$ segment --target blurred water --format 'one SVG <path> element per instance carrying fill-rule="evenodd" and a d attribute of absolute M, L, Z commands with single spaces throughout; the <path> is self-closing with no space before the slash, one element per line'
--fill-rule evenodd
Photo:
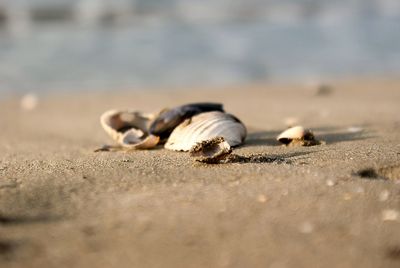
<path fill-rule="evenodd" d="M 0 91 L 10 91 L 21 92 L 29 91 L 74 90 L 89 89 L 98 90 L 120 88 L 148 88 L 155 87 L 225 85 L 250 82 L 275 80 L 282 81 L 320 79 L 359 75 L 400 75 L 400 18 L 399 14 L 383 16 L 370 16 L 367 9 L 358 17 L 338 11 L 344 16 L 332 16 L 330 12 L 319 13 L 311 19 L 298 14 L 296 10 L 286 9 L 281 13 L 277 12 L 264 18 L 231 19 L 217 20 L 190 15 L 194 21 L 153 16 L 145 20 L 134 20 L 114 26 L 91 27 L 79 27 L 75 24 L 49 24 L 30 27 L 28 31 L 16 35 L 4 29 L 0 31 Z"/>

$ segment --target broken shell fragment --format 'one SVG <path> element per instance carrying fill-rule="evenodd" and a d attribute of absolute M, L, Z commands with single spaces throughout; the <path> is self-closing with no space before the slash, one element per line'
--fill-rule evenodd
<path fill-rule="evenodd" d="M 247 134 L 247 130 L 241 121 L 232 115 L 217 111 L 213 111 L 199 114 L 191 118 L 186 120 L 174 129 L 166 143 L 164 148 L 177 151 L 188 151 L 197 143 L 217 137 L 223 137 L 230 146 L 236 146 L 242 144 Z"/>
<path fill-rule="evenodd" d="M 145 114 L 140 112 L 128 110 L 111 110 L 106 112 L 101 116 L 100 121 L 103 128 L 109 136 L 121 146 L 127 149 L 147 149 L 155 147 L 159 141 L 159 137 L 148 134 L 148 127 L 151 120 L 155 117 L 151 114 Z"/>
<path fill-rule="evenodd" d="M 222 160 L 226 158 L 232 151 L 232 150 L 228 142 L 227 143 L 223 137 L 218 136 L 213 138 L 196 143 L 189 151 L 191 157 L 194 157 L 195 161 L 206 163 L 218 163 Z"/>
<path fill-rule="evenodd" d="M 219 103 L 193 103 L 180 106 L 170 109 L 166 109 L 161 112 L 154 120 L 151 124 L 149 128 L 149 132 L 154 135 L 163 138 L 167 138 L 175 128 L 185 120 L 194 116 L 201 113 L 213 111 L 219 111 L 223 112 L 223 105 Z"/>
<path fill-rule="evenodd" d="M 278 141 L 288 146 L 311 146 L 320 144 L 320 142 L 316 140 L 313 133 L 309 130 L 305 129 L 301 126 L 297 126 L 290 128 L 281 133 L 277 138 Z"/>

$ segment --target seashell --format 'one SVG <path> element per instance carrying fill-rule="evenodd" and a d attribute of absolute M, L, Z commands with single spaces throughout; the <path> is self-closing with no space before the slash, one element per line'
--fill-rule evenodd
<path fill-rule="evenodd" d="M 282 132 L 277 138 L 278 141 L 288 146 L 288 145 L 293 146 L 293 145 L 310 146 L 321 144 L 315 138 L 313 133 L 309 130 L 304 129 L 302 126 L 296 126 L 288 129 Z"/>
<path fill-rule="evenodd" d="M 159 141 L 159 137 L 148 134 L 148 127 L 151 121 L 155 116 L 151 114 L 145 114 L 140 112 L 128 110 L 111 110 L 106 112 L 101 116 L 100 121 L 103 128 L 110 137 L 123 147 L 127 149 L 147 149 L 155 147 Z"/>
<path fill-rule="evenodd" d="M 315 94 L 317 96 L 327 96 L 333 93 L 333 87 L 331 85 L 327 84 L 319 84 L 316 89 Z"/>
<path fill-rule="evenodd" d="M 189 150 L 190 156 L 195 158 L 195 161 L 206 163 L 218 163 L 226 158 L 232 151 L 231 147 L 228 142 L 227 143 L 223 137 L 218 136 L 213 138 L 196 143 L 193 147 Z"/>
<path fill-rule="evenodd" d="M 297 125 L 300 120 L 298 119 L 300 118 L 294 117 L 288 117 L 284 119 L 284 124 L 287 125 L 285 126 L 289 128 Z"/>
<path fill-rule="evenodd" d="M 224 138 L 230 146 L 236 146 L 242 144 L 246 136 L 247 132 L 246 127 L 237 118 L 232 115 L 217 111 L 213 111 L 199 114 L 191 118 L 186 120 L 174 129 L 166 143 L 164 148 L 177 151 L 188 151 L 199 142 L 211 139 L 219 136 Z"/>
<path fill-rule="evenodd" d="M 39 99 L 37 95 L 33 93 L 30 93 L 25 95 L 21 98 L 20 103 L 21 109 L 25 110 L 26 111 L 31 111 L 36 109 L 38 105 L 39 101 Z"/>
<path fill-rule="evenodd" d="M 172 132 L 175 128 L 185 120 L 203 112 L 218 111 L 223 112 L 223 105 L 218 103 L 193 103 L 180 106 L 170 109 L 166 109 L 161 112 L 154 120 L 151 124 L 149 130 L 150 133 L 156 136 L 160 136 L 162 138 L 167 138 Z"/>

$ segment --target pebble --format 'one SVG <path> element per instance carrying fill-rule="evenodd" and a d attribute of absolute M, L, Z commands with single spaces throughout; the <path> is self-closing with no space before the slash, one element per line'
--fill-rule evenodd
<path fill-rule="evenodd" d="M 30 93 L 28 93 L 22 97 L 20 103 L 21 109 L 25 110 L 26 111 L 31 111 L 37 108 L 39 100 L 36 94 Z"/>
<path fill-rule="evenodd" d="M 238 180 L 236 181 L 230 182 L 229 185 L 230 187 L 234 187 L 240 185 L 240 180 Z"/>
<path fill-rule="evenodd" d="M 322 84 L 320 83 L 316 89 L 315 95 L 318 96 L 326 96 L 332 94 L 333 90 L 333 89 L 330 85 L 326 84 Z"/>
<path fill-rule="evenodd" d="M 331 187 L 337 184 L 336 183 L 336 182 L 332 180 L 328 179 L 327 181 L 326 179 L 326 185 Z"/>
<path fill-rule="evenodd" d="M 352 199 L 352 197 L 349 193 L 345 193 L 343 196 L 343 199 L 347 201 Z"/>
<path fill-rule="evenodd" d="M 284 124 L 289 127 L 294 127 L 292 126 L 298 125 L 300 120 L 298 118 L 294 117 L 288 117 L 284 119 Z"/>
<path fill-rule="evenodd" d="M 331 112 L 328 110 L 323 110 L 319 111 L 319 116 L 322 118 L 326 118 L 330 116 Z"/>
<path fill-rule="evenodd" d="M 388 190 L 383 190 L 379 195 L 379 201 L 384 202 L 388 200 L 390 193 Z"/>
<path fill-rule="evenodd" d="M 394 221 L 398 220 L 399 216 L 399 212 L 397 210 L 391 209 L 387 209 L 383 211 L 382 212 L 382 220 L 385 221 Z"/>
<path fill-rule="evenodd" d="M 261 203 L 265 203 L 267 201 L 267 197 L 265 195 L 261 194 L 259 195 L 258 196 L 257 201 Z"/>
<path fill-rule="evenodd" d="M 301 233 L 308 234 L 313 232 L 314 230 L 314 225 L 311 223 L 307 221 L 305 222 L 304 222 L 299 226 L 299 230 Z"/>
<path fill-rule="evenodd" d="M 356 193 L 363 194 L 365 191 L 363 187 L 359 186 L 355 188 L 354 191 Z"/>
<path fill-rule="evenodd" d="M 363 128 L 361 127 L 355 126 L 351 126 L 347 128 L 347 131 L 351 133 L 355 133 L 362 132 L 363 130 Z"/>

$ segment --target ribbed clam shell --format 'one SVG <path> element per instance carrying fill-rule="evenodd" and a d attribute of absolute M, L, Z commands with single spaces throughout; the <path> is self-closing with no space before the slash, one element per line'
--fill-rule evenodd
<path fill-rule="evenodd" d="M 242 144 L 246 136 L 247 132 L 245 127 L 238 119 L 231 115 L 221 112 L 215 111 L 213 112 L 208 112 L 199 114 L 191 118 L 186 120 L 174 129 L 166 143 L 164 148 L 177 151 L 188 151 L 195 145 L 200 142 L 214 138 L 219 136 L 224 138 L 227 143 L 231 146 L 236 146 Z"/>
<path fill-rule="evenodd" d="M 151 114 L 145 114 L 137 111 L 127 110 L 111 110 L 106 112 L 101 116 L 100 121 L 103 128 L 109 136 L 121 146 L 128 149 L 146 149 L 155 147 L 159 141 L 159 137 L 151 135 L 148 135 L 148 127 L 151 120 L 155 117 Z"/>

